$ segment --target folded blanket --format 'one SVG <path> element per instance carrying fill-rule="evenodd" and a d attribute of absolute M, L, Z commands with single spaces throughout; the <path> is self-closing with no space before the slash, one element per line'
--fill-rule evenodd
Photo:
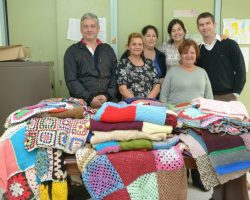
<path fill-rule="evenodd" d="M 216 100 L 202 98 L 198 98 L 193 100 L 192 104 L 196 106 L 199 106 L 199 109 L 206 113 L 210 113 L 222 116 L 239 119 L 242 120 L 246 118 L 248 118 L 248 114 L 244 104 L 239 101 L 232 101 L 228 102 Z"/>
<path fill-rule="evenodd" d="M 46 116 L 50 117 L 65 118 L 72 118 L 81 119 L 85 117 L 86 113 L 85 114 L 84 110 L 82 106 L 80 107 L 81 106 L 73 108 L 72 109 L 61 112 L 48 112 Z"/>
<path fill-rule="evenodd" d="M 8 128 L 12 125 L 23 122 L 26 120 L 31 118 L 38 114 L 43 113 L 44 113 L 55 110 L 59 108 L 63 108 L 70 109 L 74 108 L 76 106 L 83 106 L 84 104 L 83 100 L 79 99 L 72 98 L 64 99 L 61 98 L 57 99 L 52 99 L 44 100 L 37 104 L 30 106 L 25 107 L 17 110 L 10 114 L 7 119 L 4 126 L 6 127 L 4 128 Z"/>
<path fill-rule="evenodd" d="M 178 112 L 178 120 L 180 120 L 185 124 L 183 125 L 199 128 L 204 128 L 213 123 L 219 120 L 223 119 L 223 117 L 212 114 L 205 113 L 202 111 L 194 107 L 187 107 L 189 108 L 185 108 L 185 109 Z"/>
<path fill-rule="evenodd" d="M 103 132 L 97 131 L 93 132 L 93 136 L 90 139 L 90 143 L 92 144 L 96 144 L 109 141 L 126 141 L 136 139 L 147 139 L 157 141 L 161 141 L 165 139 L 169 136 L 173 136 L 169 133 L 157 133 L 151 134 L 136 130 L 116 130 L 118 131 Z"/>
<path fill-rule="evenodd" d="M 108 123 L 102 122 L 91 119 L 90 122 L 90 129 L 93 131 L 104 131 L 121 130 L 142 130 L 143 122 L 138 121 L 132 122 L 126 122 Z"/>
<path fill-rule="evenodd" d="M 177 121 L 176 114 L 172 111 L 165 109 L 167 108 L 161 107 L 150 106 L 140 105 L 134 105 L 120 104 L 109 102 L 105 102 L 102 106 L 97 112 L 94 116 L 93 119 L 97 121 L 108 122 L 114 122 L 112 123 L 120 122 L 124 122 L 143 121 L 161 125 L 169 125 L 175 127 L 177 123 Z"/>
<path fill-rule="evenodd" d="M 169 149 L 178 143 L 179 139 L 178 135 L 173 137 L 161 142 L 157 142 L 149 140 L 143 139 L 134 140 L 119 142 L 115 141 L 111 141 L 102 143 L 95 145 L 94 144 L 94 149 L 96 150 L 99 155 L 113 152 L 117 152 L 127 150 L 150 150 L 155 149 L 153 150 L 164 149 Z"/>

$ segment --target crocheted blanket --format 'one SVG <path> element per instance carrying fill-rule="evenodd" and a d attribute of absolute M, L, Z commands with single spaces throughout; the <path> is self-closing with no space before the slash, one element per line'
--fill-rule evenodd
<path fill-rule="evenodd" d="M 165 107 L 161 107 L 142 105 L 134 105 L 120 104 L 109 102 L 105 102 L 101 107 L 94 116 L 93 119 L 97 121 L 107 122 L 111 123 L 122 122 L 129 122 L 140 121 L 149 122 L 154 124 L 165 125 L 170 125 L 174 127 L 176 127 L 177 122 L 177 118 L 175 113 L 171 111 L 166 109 Z"/>
<path fill-rule="evenodd" d="M 39 178 L 41 182 L 50 181 L 55 181 L 59 182 L 66 181 L 67 176 L 67 172 L 64 163 L 64 158 L 62 150 L 49 148 L 39 148 L 37 154 L 35 166 L 36 168 L 36 174 L 38 178 Z"/>
<path fill-rule="evenodd" d="M 12 176 L 8 181 L 7 187 L 7 191 L 4 195 L 4 199 L 13 200 L 26 200 L 39 199 L 39 185 L 37 181 L 35 169 L 34 168 L 30 168 L 32 169 L 29 169 L 24 172 L 20 172 Z"/>
<path fill-rule="evenodd" d="M 82 173 L 83 181 L 93 200 L 99 200 L 103 199 L 107 200 L 120 199 L 126 200 L 135 199 L 144 199 L 148 200 L 157 199 L 166 200 L 164 199 L 179 200 L 187 199 L 187 178 L 182 155 L 178 147 L 175 146 L 168 150 L 138 151 L 129 151 L 112 154 L 103 155 L 99 156 L 95 156 Z"/>
<path fill-rule="evenodd" d="M 33 149 L 41 147 L 50 147 L 63 150 L 65 152 L 72 154 L 76 152 L 76 150 L 82 147 L 86 141 L 87 136 L 89 129 L 89 119 L 85 120 L 86 119 L 70 119 L 72 118 L 61 119 L 53 117 L 45 117 L 41 118 L 32 118 L 29 123 L 27 127 L 26 137 L 25 142 L 25 146 L 29 152 L 33 150 Z"/>

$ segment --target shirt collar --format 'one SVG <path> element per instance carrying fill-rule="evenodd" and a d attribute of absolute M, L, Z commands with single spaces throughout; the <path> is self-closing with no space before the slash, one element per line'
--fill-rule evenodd
<path fill-rule="evenodd" d="M 96 41 L 97 46 L 98 45 L 102 44 L 102 41 L 101 40 L 97 38 Z M 86 45 L 86 41 L 85 43 L 84 38 L 82 38 L 81 42 L 85 47 Z"/>
<path fill-rule="evenodd" d="M 216 42 L 216 40 L 221 41 L 221 38 L 219 34 L 216 34 L 216 35 L 213 42 L 212 43 L 212 44 Z M 204 41 L 204 39 L 201 43 L 201 45 L 207 45 Z"/>

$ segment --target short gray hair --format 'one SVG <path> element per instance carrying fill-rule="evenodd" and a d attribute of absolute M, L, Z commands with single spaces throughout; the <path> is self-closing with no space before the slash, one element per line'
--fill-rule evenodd
<path fill-rule="evenodd" d="M 96 20 L 96 21 L 99 26 L 99 21 L 97 16 L 95 14 L 91 13 L 85 13 L 81 18 L 81 22 L 82 22 L 86 19 L 92 19 Z"/>

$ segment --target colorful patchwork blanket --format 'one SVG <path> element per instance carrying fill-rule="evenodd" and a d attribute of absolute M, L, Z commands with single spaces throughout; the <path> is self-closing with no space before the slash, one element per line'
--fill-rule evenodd
<path fill-rule="evenodd" d="M 168 150 L 138 151 L 128 151 L 98 156 L 94 158 L 82 173 L 83 181 L 93 200 L 99 200 L 103 199 L 107 200 L 116 199 L 130 200 L 144 199 L 148 200 L 157 199 L 161 199 L 182 200 L 187 198 L 187 178 L 183 158 L 179 149 L 175 146 Z"/>
<path fill-rule="evenodd" d="M 177 123 L 177 119 L 176 114 L 172 111 L 168 110 L 164 107 L 160 107 L 143 105 L 134 105 L 120 104 L 109 102 L 105 102 L 102 106 L 97 112 L 94 116 L 93 119 L 97 121 L 113 123 L 120 122 L 129 122 L 140 121 L 149 122 L 154 124 L 165 125 L 169 125 L 173 127 L 176 127 Z"/>
<path fill-rule="evenodd" d="M 25 147 L 24 145 L 25 137 L 26 127 L 24 127 L 19 130 L 11 137 L 7 139 L 0 143 L 0 164 L 1 168 L 0 173 L 0 189 L 5 192 L 7 188 L 7 180 L 12 176 L 20 172 L 22 172 L 32 167 L 34 167 L 35 164 L 37 151 L 28 152 Z"/>

